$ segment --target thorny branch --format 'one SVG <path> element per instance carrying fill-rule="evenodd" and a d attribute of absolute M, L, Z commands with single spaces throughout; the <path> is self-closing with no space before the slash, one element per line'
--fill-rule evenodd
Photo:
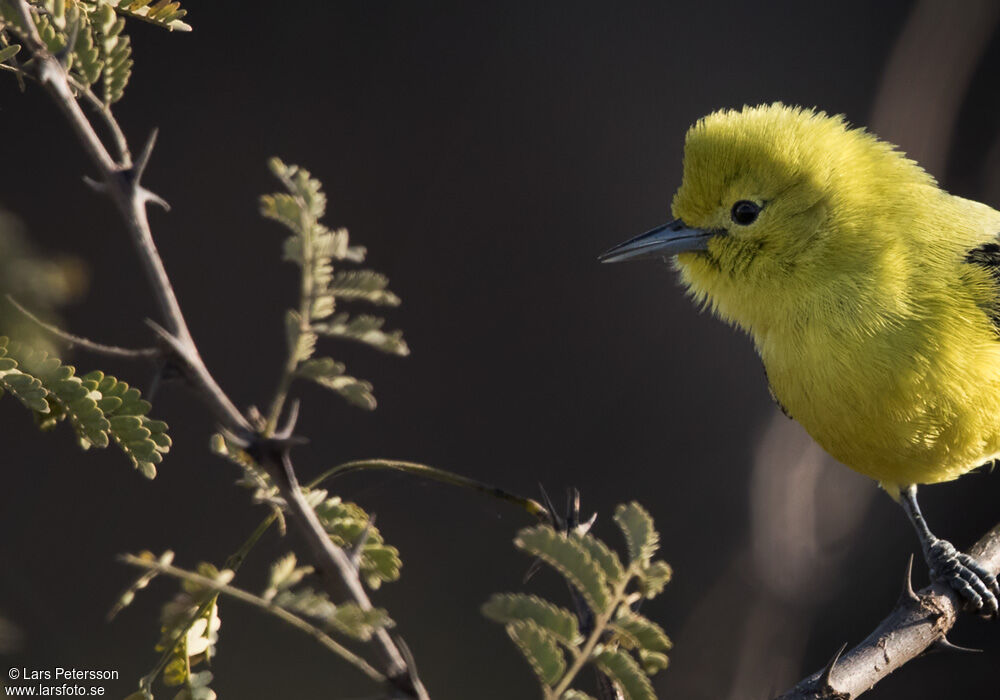
<path fill-rule="evenodd" d="M 149 160 L 156 137 L 154 130 L 134 164 L 130 161 L 129 151 L 117 123 L 106 109 L 99 114 L 109 127 L 120 159 L 111 155 L 77 101 L 65 65 L 43 45 L 26 0 L 11 0 L 21 20 L 16 28 L 32 57 L 32 64 L 23 68 L 31 71 L 62 112 L 89 157 L 100 173 L 100 180 L 92 183 L 95 189 L 109 196 L 116 205 L 142 261 L 165 322 L 165 328 L 151 321 L 150 325 L 172 352 L 176 363 L 221 424 L 230 432 L 256 444 L 259 437 L 249 422 L 219 386 L 204 363 L 191 335 L 151 233 L 146 207 L 151 201 L 167 208 L 164 201 L 141 184 L 141 178 Z M 259 446 L 264 463 L 289 506 L 288 517 L 295 523 L 309 547 L 316 570 L 332 598 L 338 598 L 343 591 L 363 609 L 371 608 L 371 604 L 348 554 L 333 544 L 306 503 L 297 482 L 288 453 L 291 441 L 286 439 L 280 446 L 272 438 Z M 391 637 L 383 630 L 372 639 L 382 663 L 381 671 L 389 680 L 391 697 L 425 699 L 429 697 L 414 669 L 411 656 L 401 640 Z"/>
<path fill-rule="evenodd" d="M 904 578 L 902 594 L 894 609 L 865 640 L 849 651 L 838 653 L 824 669 L 804 679 L 793 688 L 775 700 L 853 700 L 908 662 L 926 653 L 937 651 L 964 651 L 947 640 L 947 634 L 955 624 L 962 609 L 962 601 L 951 588 L 935 584 L 914 593 L 910 579 L 912 560 Z M 995 576 L 1000 571 L 1000 523 L 981 538 L 969 551 Z"/>

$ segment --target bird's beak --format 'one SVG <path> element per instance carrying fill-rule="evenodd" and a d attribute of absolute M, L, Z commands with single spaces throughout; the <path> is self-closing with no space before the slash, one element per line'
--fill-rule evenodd
<path fill-rule="evenodd" d="M 664 225 L 655 228 L 610 249 L 598 257 L 601 263 L 611 263 L 632 260 L 656 258 L 664 258 L 678 253 L 700 251 L 707 249 L 709 239 L 718 232 L 688 227 L 681 219 L 676 219 Z"/>

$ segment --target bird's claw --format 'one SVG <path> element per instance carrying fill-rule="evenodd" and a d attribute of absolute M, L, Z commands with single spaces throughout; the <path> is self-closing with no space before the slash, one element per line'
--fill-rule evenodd
<path fill-rule="evenodd" d="M 950 587 L 958 593 L 972 610 L 986 616 L 996 616 L 1000 610 L 1000 586 L 996 577 L 984 568 L 974 557 L 959 551 L 948 541 L 937 539 L 928 547 L 927 556 L 931 578 Z"/>

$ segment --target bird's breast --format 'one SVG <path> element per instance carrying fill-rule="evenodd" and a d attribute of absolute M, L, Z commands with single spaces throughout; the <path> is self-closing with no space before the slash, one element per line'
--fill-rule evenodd
<path fill-rule="evenodd" d="M 756 339 L 773 393 L 787 410 L 827 452 L 846 465 L 881 482 L 898 484 L 935 482 L 951 479 L 1000 453 L 1000 342 L 982 343 L 969 338 L 943 339 L 924 321 L 915 320 L 867 333 L 804 322 L 791 331 L 771 332 Z"/>

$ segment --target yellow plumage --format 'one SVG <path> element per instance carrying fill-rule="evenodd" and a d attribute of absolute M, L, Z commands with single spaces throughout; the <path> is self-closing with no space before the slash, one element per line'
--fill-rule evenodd
<path fill-rule="evenodd" d="M 1000 211 L 944 192 L 928 174 L 892 146 L 836 117 L 779 104 L 714 113 L 693 125 L 686 137 L 683 182 L 673 201 L 673 214 L 690 227 L 715 232 L 704 251 L 680 253 L 675 260 L 693 297 L 750 334 L 763 361 L 774 394 L 790 414 L 836 459 L 881 483 L 894 498 L 905 485 L 947 481 L 1000 455 L 1000 331 L 991 318 L 1000 307 L 1000 287 L 989 265 L 970 261 L 970 252 L 994 242 L 1000 229 Z M 743 199 L 762 207 L 751 225 L 733 225 L 732 206 Z"/>

